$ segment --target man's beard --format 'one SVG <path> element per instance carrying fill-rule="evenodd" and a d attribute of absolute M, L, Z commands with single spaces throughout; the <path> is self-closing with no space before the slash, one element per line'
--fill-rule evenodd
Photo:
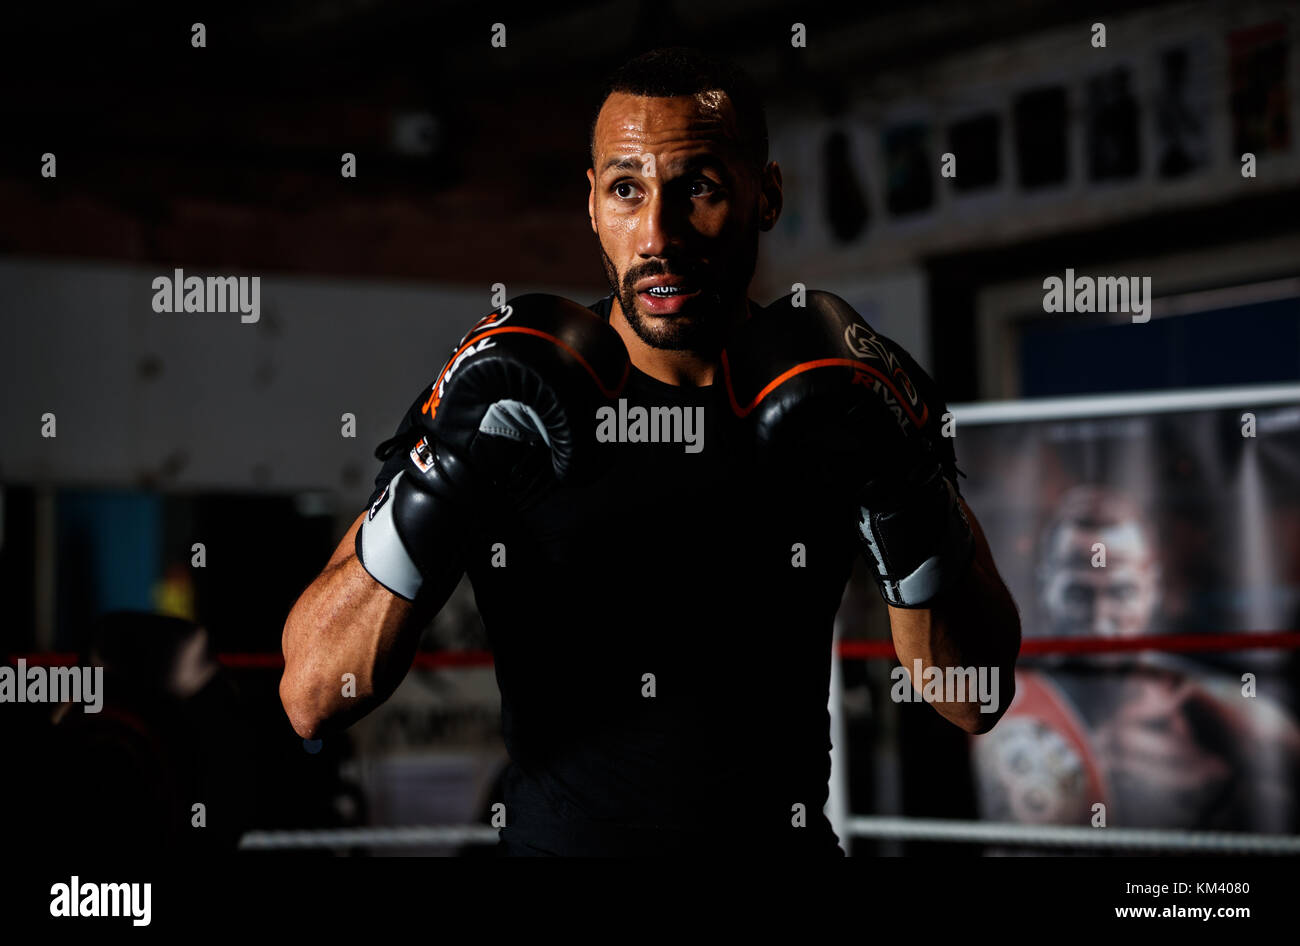
<path fill-rule="evenodd" d="M 736 287 L 701 282 L 701 290 L 698 296 L 686 301 L 680 313 L 664 316 L 645 315 L 639 310 L 635 284 L 645 278 L 671 273 L 693 281 L 697 274 L 689 268 L 662 264 L 632 267 L 621 283 L 614 263 L 600 245 L 600 253 L 609 286 L 618 298 L 624 316 L 635 334 L 647 345 L 656 349 L 710 354 L 720 351 L 727 328 L 728 314 L 724 300 L 731 293 L 738 294 L 743 304 L 757 261 L 758 232 L 755 228 L 736 261 L 723 261 L 718 271 L 741 276 Z"/>

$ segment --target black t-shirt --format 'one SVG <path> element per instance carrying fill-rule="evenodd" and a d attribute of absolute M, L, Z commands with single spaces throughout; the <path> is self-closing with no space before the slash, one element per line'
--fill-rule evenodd
<path fill-rule="evenodd" d="M 494 656 L 502 699 L 503 735 L 511 760 L 505 783 L 507 824 L 501 837 L 514 851 L 571 854 L 734 852 L 842 853 L 823 813 L 830 767 L 828 696 L 833 621 L 858 548 L 853 503 L 789 487 L 789 471 L 747 468 L 720 447 L 719 414 L 710 389 L 665 385 L 634 368 L 624 395 L 630 406 L 704 408 L 704 449 L 692 454 L 680 443 L 617 444 L 612 470 L 592 486 L 559 487 L 523 514 L 491 503 L 476 511 L 467 569 Z M 376 452 L 389 459 L 377 479 L 372 504 L 403 462 L 424 390 L 395 435 Z M 505 567 L 492 567 L 496 543 L 504 545 Z M 589 307 L 608 319 L 612 296 Z"/>

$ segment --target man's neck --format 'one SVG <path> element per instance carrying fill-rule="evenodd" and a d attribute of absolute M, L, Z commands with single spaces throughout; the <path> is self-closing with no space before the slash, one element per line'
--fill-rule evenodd
<path fill-rule="evenodd" d="M 609 322 L 622 338 L 628 350 L 631 362 L 636 368 L 653 378 L 668 384 L 680 386 L 705 386 L 713 383 L 718 365 L 719 352 L 700 352 L 684 350 L 669 350 L 654 348 L 643 341 L 632 328 L 623 313 L 618 296 L 614 295 L 610 311 Z M 750 304 L 748 299 L 730 318 L 731 327 L 744 322 L 750 315 Z"/>

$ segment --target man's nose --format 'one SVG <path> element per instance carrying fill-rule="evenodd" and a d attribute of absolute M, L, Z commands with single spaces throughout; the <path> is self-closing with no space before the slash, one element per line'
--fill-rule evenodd
<path fill-rule="evenodd" d="M 679 248 L 681 241 L 681 232 L 684 222 L 679 210 L 672 205 L 671 201 L 666 200 L 661 190 L 657 188 L 647 199 L 640 225 L 636 250 L 641 257 L 666 257 L 671 255 L 675 249 Z"/>
<path fill-rule="evenodd" d="M 1103 637 L 1115 637 L 1119 635 L 1120 627 L 1115 607 L 1104 593 L 1093 597 L 1091 603 L 1091 615 L 1090 624 L 1093 635 Z"/>

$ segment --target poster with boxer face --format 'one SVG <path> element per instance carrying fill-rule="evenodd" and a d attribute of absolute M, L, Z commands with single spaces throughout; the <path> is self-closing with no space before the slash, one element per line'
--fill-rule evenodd
<path fill-rule="evenodd" d="M 1300 406 L 1151 413 L 1136 405 L 1134 415 L 959 426 L 957 448 L 966 499 L 983 524 L 999 569 L 1021 608 L 1024 639 L 1127 641 L 1158 635 L 1219 635 L 1292 630 L 1300 625 Z M 1016 698 L 998 727 L 970 741 L 980 816 L 990 820 L 1037 824 L 1100 824 L 1129 827 L 1294 832 L 1297 826 L 1297 773 L 1300 769 L 1300 698 L 1293 650 L 1219 648 L 1203 651 L 1137 650 L 1021 656 Z"/>

